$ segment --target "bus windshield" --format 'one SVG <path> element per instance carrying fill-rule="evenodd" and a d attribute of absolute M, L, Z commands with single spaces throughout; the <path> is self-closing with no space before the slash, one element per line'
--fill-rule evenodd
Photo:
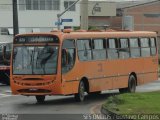
<path fill-rule="evenodd" d="M 14 47 L 13 54 L 13 74 L 24 75 L 45 75 L 56 74 L 57 70 L 58 52 L 58 46 L 53 46 L 48 45 L 44 46 L 18 46 Z"/>

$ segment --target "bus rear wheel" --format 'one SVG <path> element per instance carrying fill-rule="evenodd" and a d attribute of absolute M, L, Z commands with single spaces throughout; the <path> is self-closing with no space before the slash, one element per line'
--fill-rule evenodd
<path fill-rule="evenodd" d="M 136 79 L 132 74 L 129 78 L 128 83 L 128 87 L 126 88 L 121 88 L 120 87 L 119 92 L 123 94 L 124 93 L 135 93 L 136 89 Z"/>
<path fill-rule="evenodd" d="M 83 81 L 81 81 L 79 85 L 78 93 L 75 94 L 75 99 L 77 102 L 81 102 L 84 101 L 85 97 L 85 85 Z"/>
<path fill-rule="evenodd" d="M 126 90 L 130 93 L 135 93 L 136 89 L 136 79 L 132 74 L 129 78 L 128 85 L 128 90 Z"/>
<path fill-rule="evenodd" d="M 36 97 L 35 95 L 37 102 L 38 103 L 44 103 L 45 99 L 45 96 L 43 95 L 37 95 Z"/>

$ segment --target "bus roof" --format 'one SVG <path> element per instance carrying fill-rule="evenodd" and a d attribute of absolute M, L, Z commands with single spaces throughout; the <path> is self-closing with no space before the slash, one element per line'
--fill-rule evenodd
<path fill-rule="evenodd" d="M 39 35 L 55 35 L 65 39 L 69 39 L 70 37 L 70 39 L 79 38 L 84 38 L 82 39 L 89 38 L 87 39 L 92 38 L 114 38 L 123 37 L 121 38 L 130 37 L 148 37 L 146 36 L 150 37 L 148 36 L 156 37 L 157 33 L 156 35 L 156 32 L 146 31 L 115 31 L 105 32 L 107 31 L 101 32 L 89 32 L 85 31 L 79 32 L 80 31 L 76 32 L 77 31 L 66 33 L 57 31 L 57 33 L 55 30 L 54 32 L 40 33 L 35 33 L 19 34 L 15 36 L 30 36 L 34 35 L 32 36 L 36 35 L 34 36 Z"/>

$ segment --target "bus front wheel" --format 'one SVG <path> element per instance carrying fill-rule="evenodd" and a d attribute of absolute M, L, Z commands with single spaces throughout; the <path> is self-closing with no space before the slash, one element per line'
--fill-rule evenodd
<path fill-rule="evenodd" d="M 75 99 L 76 101 L 80 102 L 84 101 L 85 95 L 85 85 L 83 81 L 81 81 L 79 85 L 78 93 L 75 94 Z"/>
<path fill-rule="evenodd" d="M 43 95 L 37 95 L 36 97 L 35 95 L 37 102 L 38 103 L 44 103 L 45 99 L 45 96 Z"/>

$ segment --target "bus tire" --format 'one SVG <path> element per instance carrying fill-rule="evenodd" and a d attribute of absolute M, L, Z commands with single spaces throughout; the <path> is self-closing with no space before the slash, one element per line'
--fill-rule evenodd
<path fill-rule="evenodd" d="M 75 94 L 75 99 L 77 102 L 81 102 L 84 101 L 85 97 L 85 85 L 83 81 L 80 81 L 79 88 L 78 89 L 78 93 Z"/>
<path fill-rule="evenodd" d="M 131 74 L 129 78 L 127 91 L 129 93 L 135 93 L 136 89 L 136 78 L 132 75 Z"/>
<path fill-rule="evenodd" d="M 45 99 L 45 95 L 37 95 L 36 97 L 35 95 L 37 102 L 38 103 L 44 103 Z"/>

